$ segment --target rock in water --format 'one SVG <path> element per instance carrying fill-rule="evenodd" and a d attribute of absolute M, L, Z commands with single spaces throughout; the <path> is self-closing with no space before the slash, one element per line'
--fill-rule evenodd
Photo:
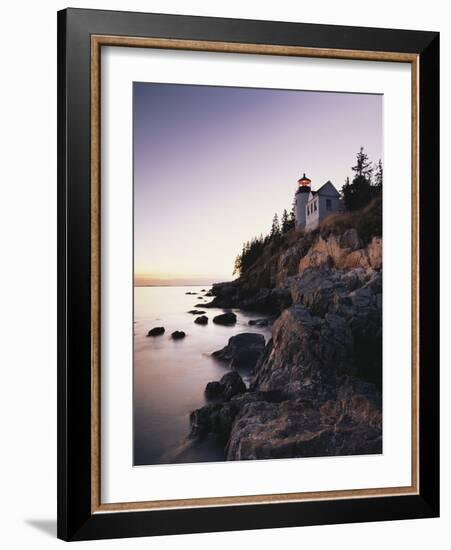
<path fill-rule="evenodd" d="M 217 381 L 213 381 L 208 383 L 205 389 L 205 396 L 209 399 L 213 399 L 221 396 L 223 392 L 223 387 L 221 383 Z"/>
<path fill-rule="evenodd" d="M 180 339 L 186 338 L 185 337 L 186 335 L 184 331 L 175 331 L 171 334 L 171 338 L 175 340 Z"/>
<path fill-rule="evenodd" d="M 206 312 L 201 310 L 195 309 L 191 310 L 188 311 L 189 314 L 198 315 L 202 315 Z"/>
<path fill-rule="evenodd" d="M 152 337 L 156 336 L 163 335 L 165 331 L 165 328 L 163 327 L 155 327 L 148 331 L 147 335 L 148 337 Z"/>
<path fill-rule="evenodd" d="M 242 394 L 246 392 L 246 387 L 240 375 L 235 370 L 227 373 L 221 378 L 219 382 L 209 382 L 205 389 L 205 394 L 207 398 L 221 398 L 228 401 L 236 395 Z"/>
<path fill-rule="evenodd" d="M 246 387 L 240 375 L 236 371 L 232 371 L 227 373 L 220 379 L 220 383 L 223 388 L 223 396 L 226 401 L 230 400 L 231 398 L 235 396 L 246 392 Z"/>
<path fill-rule="evenodd" d="M 204 315 L 201 316 L 196 318 L 194 321 L 197 324 L 204 325 L 208 324 L 208 317 Z"/>
<path fill-rule="evenodd" d="M 236 323 L 237 319 L 236 315 L 232 312 L 227 312 L 225 313 L 224 313 L 214 317 L 213 320 L 214 323 L 222 325 L 231 325 Z"/>
<path fill-rule="evenodd" d="M 227 403 L 219 403 L 211 404 L 193 411 L 190 415 L 190 424 L 191 428 L 190 435 L 192 437 L 201 438 L 212 433 L 226 441 L 230 434 L 233 422 L 238 410 L 235 404 L 232 401 Z"/>
<path fill-rule="evenodd" d="M 229 363 L 231 367 L 235 368 L 240 367 L 254 367 L 261 355 L 265 347 L 265 340 L 263 335 L 255 333 L 242 333 L 230 338 L 228 344 L 223 349 L 213 352 L 213 356 L 219 360 Z"/>

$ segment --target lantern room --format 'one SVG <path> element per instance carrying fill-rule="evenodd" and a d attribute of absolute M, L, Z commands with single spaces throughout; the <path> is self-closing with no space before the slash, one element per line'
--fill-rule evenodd
<path fill-rule="evenodd" d="M 311 183 L 311 180 L 307 177 L 306 177 L 305 173 L 304 173 L 302 178 L 298 180 L 299 187 L 309 187 Z"/>

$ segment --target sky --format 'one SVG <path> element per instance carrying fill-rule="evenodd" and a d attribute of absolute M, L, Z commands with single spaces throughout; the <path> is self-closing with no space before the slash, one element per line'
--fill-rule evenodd
<path fill-rule="evenodd" d="M 244 242 L 255 236 L 268 234 L 275 211 L 280 215 L 285 208 L 290 211 L 298 179 L 305 173 L 312 181 L 312 189 L 317 189 L 329 179 L 340 190 L 347 176 L 352 177 L 351 167 L 361 146 L 375 163 L 382 155 L 382 95 L 144 83 L 133 84 L 134 150 L 134 256 L 135 284 L 203 284 L 232 279 L 234 261 Z"/>

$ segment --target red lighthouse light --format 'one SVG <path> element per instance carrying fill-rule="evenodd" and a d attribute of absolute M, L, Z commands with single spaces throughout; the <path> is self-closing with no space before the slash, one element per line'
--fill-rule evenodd
<path fill-rule="evenodd" d="M 298 180 L 298 183 L 300 187 L 306 187 L 310 186 L 311 182 L 311 180 L 307 177 L 306 177 L 305 173 L 304 173 L 302 178 Z"/>

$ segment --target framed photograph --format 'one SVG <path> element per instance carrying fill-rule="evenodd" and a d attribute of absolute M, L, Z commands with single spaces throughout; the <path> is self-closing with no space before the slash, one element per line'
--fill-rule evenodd
<path fill-rule="evenodd" d="M 59 357 L 58 382 L 58 537 L 75 540 L 433 517 L 439 514 L 438 206 L 439 202 L 439 34 L 433 32 L 69 9 L 58 13 Z"/>

